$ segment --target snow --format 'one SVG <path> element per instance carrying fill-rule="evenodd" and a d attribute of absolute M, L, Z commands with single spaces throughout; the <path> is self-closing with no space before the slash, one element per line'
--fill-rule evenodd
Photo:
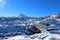
<path fill-rule="evenodd" d="M 47 33 L 38 33 L 40 34 L 29 35 L 31 36 L 25 35 L 20 35 L 12 37 L 5 37 L 5 39 L 3 40 L 60 40 L 60 35 Z M 1 38 L 0 37 L 0 39 L 1 39 Z"/>
<path fill-rule="evenodd" d="M 44 19 L 38 20 L 36 20 L 40 18 L 36 18 L 32 17 L 33 18 L 29 17 L 26 17 L 28 16 L 24 17 L 26 15 L 22 15 L 23 17 L 10 17 L 12 18 L 6 17 L 1 17 L 0 20 L 0 40 L 60 40 L 60 18 L 56 18 L 58 17 L 55 15 L 53 15 L 49 17 L 44 17 Z M 34 25 L 35 23 L 40 27 L 36 27 L 36 25 Z M 40 31 L 41 31 L 41 32 L 40 33 Z"/>

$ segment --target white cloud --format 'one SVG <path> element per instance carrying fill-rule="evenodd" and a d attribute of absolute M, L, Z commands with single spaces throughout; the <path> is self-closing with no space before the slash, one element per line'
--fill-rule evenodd
<path fill-rule="evenodd" d="M 3 8 L 4 7 L 6 3 L 5 0 L 0 0 L 0 8 Z"/>

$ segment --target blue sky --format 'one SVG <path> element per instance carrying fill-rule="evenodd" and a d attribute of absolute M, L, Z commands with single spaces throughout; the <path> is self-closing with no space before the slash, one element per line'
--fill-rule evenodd
<path fill-rule="evenodd" d="M 28 16 L 33 16 L 37 17 L 46 16 L 56 13 L 60 12 L 60 0 L 0 0 L 0 16 L 18 16 L 20 14 L 24 14 Z"/>

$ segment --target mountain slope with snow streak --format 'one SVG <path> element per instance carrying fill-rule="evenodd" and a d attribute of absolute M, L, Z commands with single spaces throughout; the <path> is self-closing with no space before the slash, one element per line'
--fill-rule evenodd
<path fill-rule="evenodd" d="M 59 14 L 56 14 L 52 15 L 44 17 L 39 18 L 37 17 L 30 17 L 23 15 L 25 16 L 21 15 L 23 16 L 11 17 L 0 17 L 0 40 L 60 40 L 60 15 Z"/>

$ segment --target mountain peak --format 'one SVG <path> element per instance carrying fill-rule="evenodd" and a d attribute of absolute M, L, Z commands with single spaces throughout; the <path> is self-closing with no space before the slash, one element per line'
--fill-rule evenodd
<path fill-rule="evenodd" d="M 23 14 L 19 14 L 19 16 L 24 17 L 25 17 L 27 16 Z"/>
<path fill-rule="evenodd" d="M 55 17 L 56 18 L 60 17 L 60 13 L 55 13 L 57 14 L 54 14 L 50 17 Z"/>

